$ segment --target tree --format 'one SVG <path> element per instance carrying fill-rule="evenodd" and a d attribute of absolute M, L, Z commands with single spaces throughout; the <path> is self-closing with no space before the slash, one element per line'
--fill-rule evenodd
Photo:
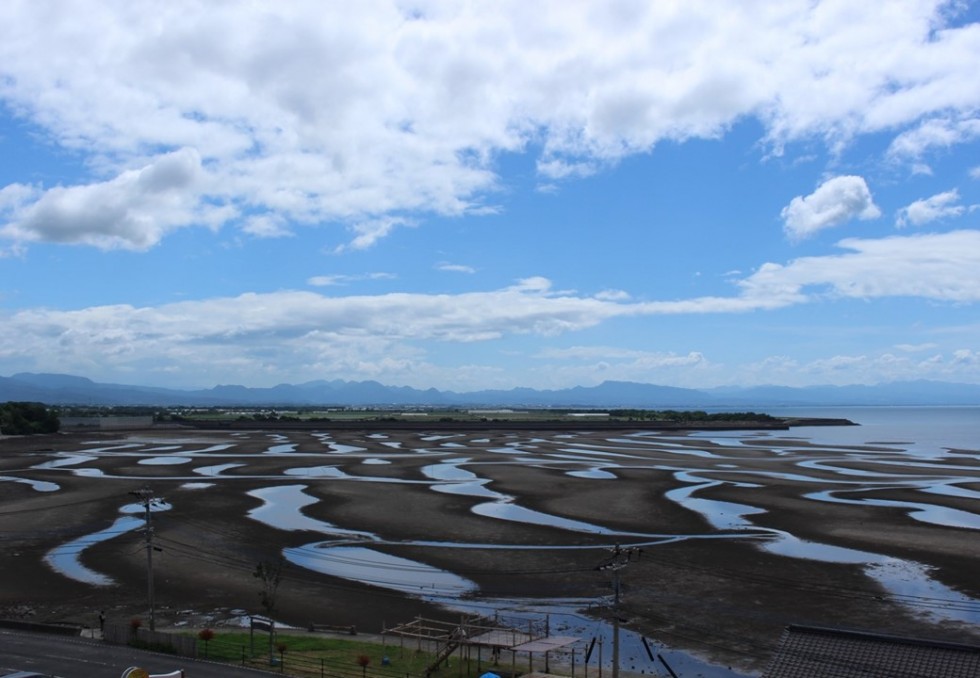
<path fill-rule="evenodd" d="M 269 620 L 270 625 L 269 640 L 269 662 L 273 663 L 274 622 L 272 616 L 275 610 L 277 593 L 280 582 L 284 558 L 280 555 L 276 562 L 261 561 L 252 575 L 261 581 L 262 587 L 259 592 L 260 602 Z"/>
<path fill-rule="evenodd" d="M 276 598 L 279 585 L 281 581 L 281 576 L 284 559 L 281 555 L 276 562 L 272 563 L 265 561 L 260 562 L 254 571 L 253 576 L 261 581 L 262 588 L 259 592 L 260 602 L 267 616 L 271 618 L 276 606 Z"/>
<path fill-rule="evenodd" d="M 0 404 L 0 432 L 9 435 L 24 435 L 54 433 L 60 429 L 60 423 L 57 414 L 40 403 L 12 401 Z"/>

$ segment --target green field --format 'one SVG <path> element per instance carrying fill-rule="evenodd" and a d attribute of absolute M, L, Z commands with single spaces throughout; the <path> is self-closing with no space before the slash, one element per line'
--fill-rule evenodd
<path fill-rule="evenodd" d="M 399 678 L 424 676 L 434 660 L 436 648 L 417 648 L 407 641 L 402 647 L 397 639 L 385 644 L 355 639 L 283 633 L 277 634 L 271 645 L 271 662 L 269 635 L 257 632 L 251 637 L 247 631 L 217 631 L 208 643 L 198 639 L 198 657 L 217 661 L 278 671 L 294 676 L 330 676 L 338 678 Z M 479 659 L 474 651 L 469 658 L 460 659 L 458 653 L 451 656 L 448 663 L 443 663 L 431 675 L 435 677 L 447 678 L 451 676 L 478 676 L 490 669 L 503 676 L 510 675 L 509 666 L 493 667 L 485 657 Z"/>

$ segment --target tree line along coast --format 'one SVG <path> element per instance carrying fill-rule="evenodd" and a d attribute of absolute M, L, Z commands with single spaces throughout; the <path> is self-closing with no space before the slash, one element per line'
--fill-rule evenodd
<path fill-rule="evenodd" d="M 266 427 L 271 424 L 286 428 L 313 428 L 327 426 L 340 429 L 376 429 L 415 430 L 437 428 L 456 430 L 479 429 L 568 430 L 585 428 L 597 430 L 641 429 L 785 429 L 796 426 L 837 426 L 854 424 L 847 419 L 782 417 L 756 412 L 707 412 L 702 410 L 533 408 L 527 409 L 495 408 L 385 408 L 333 407 L 279 408 L 274 406 L 257 408 L 208 408 L 121 406 L 50 406 L 34 402 L 0 402 L 0 435 L 24 435 L 54 433 L 59 431 L 109 427 L 117 429 L 168 426 L 215 429 Z"/>

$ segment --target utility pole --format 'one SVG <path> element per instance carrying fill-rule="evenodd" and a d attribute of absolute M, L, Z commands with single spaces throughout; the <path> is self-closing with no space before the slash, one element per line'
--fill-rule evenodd
<path fill-rule="evenodd" d="M 145 544 L 147 560 L 147 596 L 149 608 L 149 629 L 155 632 L 154 586 L 153 567 L 152 555 L 154 550 L 153 541 L 153 529 L 151 520 L 152 512 L 152 505 L 155 500 L 151 489 L 145 486 L 142 490 L 129 492 L 139 499 L 145 510 Z"/>
<path fill-rule="evenodd" d="M 612 556 L 594 569 L 599 570 L 611 570 L 613 574 L 614 601 L 612 614 L 613 618 L 612 678 L 619 678 L 620 652 L 620 643 L 619 634 L 620 616 L 619 609 L 621 589 L 620 572 L 630 561 L 635 553 L 638 558 L 642 550 L 634 546 L 624 549 L 617 544 L 612 550 Z"/>

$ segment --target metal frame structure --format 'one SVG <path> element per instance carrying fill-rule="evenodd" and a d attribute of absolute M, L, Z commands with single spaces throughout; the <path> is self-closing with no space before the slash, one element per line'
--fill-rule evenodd
<path fill-rule="evenodd" d="M 506 650 L 511 652 L 511 675 L 516 675 L 517 653 L 528 653 L 528 670 L 533 672 L 533 657 L 535 653 L 545 654 L 545 672 L 549 671 L 549 656 L 551 652 L 572 647 L 572 672 L 574 677 L 574 645 L 581 641 L 579 637 L 550 635 L 547 617 L 544 623 L 529 621 L 526 629 L 502 624 L 499 620 L 476 616 L 461 617 L 458 623 L 435 620 L 418 617 L 413 621 L 382 630 L 382 636 L 394 635 L 400 637 L 403 649 L 405 639 L 415 639 L 418 651 L 423 649 L 423 643 L 427 643 L 437 657 L 425 672 L 427 676 L 434 672 L 443 662 L 448 662 L 453 653 L 459 650 L 460 671 L 464 662 L 472 661 L 472 652 L 475 647 L 478 674 L 483 662 L 482 651 L 485 647 L 490 650 L 490 662 L 495 666 L 499 665 L 500 652 Z"/>

